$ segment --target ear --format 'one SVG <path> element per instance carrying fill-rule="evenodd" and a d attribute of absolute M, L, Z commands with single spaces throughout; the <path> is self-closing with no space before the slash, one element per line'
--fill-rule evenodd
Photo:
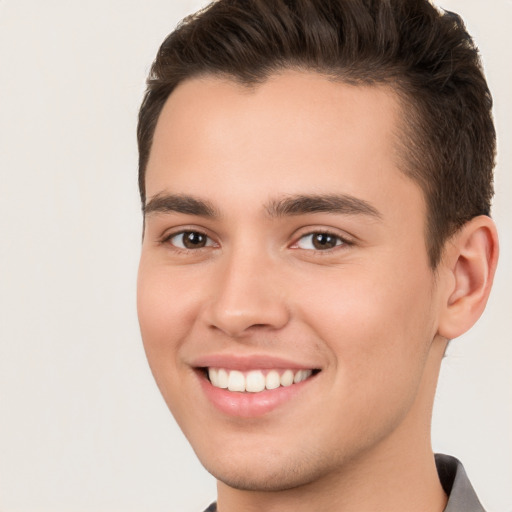
<path fill-rule="evenodd" d="M 456 338 L 468 330 L 480 317 L 486 305 L 492 285 L 498 258 L 499 248 L 497 232 L 494 222 L 488 216 L 477 216 L 467 223 L 447 241 L 441 263 L 444 288 L 439 319 L 438 334 L 447 339 Z"/>

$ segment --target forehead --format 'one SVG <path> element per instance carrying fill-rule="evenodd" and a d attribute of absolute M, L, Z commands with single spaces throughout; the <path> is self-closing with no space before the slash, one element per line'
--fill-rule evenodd
<path fill-rule="evenodd" d="M 387 190 L 385 195 L 392 197 L 397 182 L 406 180 L 409 186 L 417 187 L 399 169 L 398 141 L 402 116 L 398 97 L 391 88 L 382 86 L 356 86 L 334 81 L 316 73 L 285 71 L 258 85 L 247 87 L 230 80 L 208 76 L 185 81 L 177 87 L 166 102 L 157 124 L 146 175 L 147 198 L 163 192 L 214 195 L 226 184 L 226 193 L 234 202 L 236 196 L 242 197 L 249 183 L 255 197 L 267 200 L 272 193 L 279 194 L 325 193 L 338 192 L 355 196 L 366 195 L 368 199 Z"/>

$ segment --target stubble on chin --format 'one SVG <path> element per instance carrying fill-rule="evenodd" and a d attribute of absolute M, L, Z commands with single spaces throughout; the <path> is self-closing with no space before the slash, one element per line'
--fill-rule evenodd
<path fill-rule="evenodd" d="M 282 457 L 273 459 L 259 460 L 257 464 L 247 458 L 244 463 L 237 466 L 228 464 L 223 465 L 217 464 L 205 465 L 206 470 L 220 482 L 230 488 L 242 491 L 261 492 L 280 492 L 292 490 L 302 487 L 306 487 L 320 480 L 333 471 L 332 465 L 334 457 L 324 455 L 313 457 L 309 454 L 301 453 L 284 461 Z"/>

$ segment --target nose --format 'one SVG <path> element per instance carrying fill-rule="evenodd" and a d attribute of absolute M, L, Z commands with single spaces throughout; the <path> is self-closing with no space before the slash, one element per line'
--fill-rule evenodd
<path fill-rule="evenodd" d="M 249 254 L 241 251 L 237 254 L 233 254 L 219 265 L 214 282 L 214 291 L 205 312 L 205 316 L 210 328 L 216 329 L 231 337 L 241 338 L 257 331 L 264 331 L 271 332 L 281 329 L 288 323 L 290 316 L 280 272 L 279 266 L 269 258 L 255 253 Z"/>

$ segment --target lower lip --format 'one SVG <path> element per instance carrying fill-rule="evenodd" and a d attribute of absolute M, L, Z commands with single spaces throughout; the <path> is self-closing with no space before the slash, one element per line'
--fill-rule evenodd
<path fill-rule="evenodd" d="M 261 416 L 268 413 L 287 402 L 306 387 L 314 377 L 311 377 L 299 383 L 284 387 L 280 387 L 273 390 L 267 390 L 256 393 L 244 392 L 232 392 L 225 389 L 214 387 L 204 375 L 200 375 L 200 379 L 202 388 L 207 397 L 216 408 L 227 415 L 239 417 L 249 418 Z"/>

